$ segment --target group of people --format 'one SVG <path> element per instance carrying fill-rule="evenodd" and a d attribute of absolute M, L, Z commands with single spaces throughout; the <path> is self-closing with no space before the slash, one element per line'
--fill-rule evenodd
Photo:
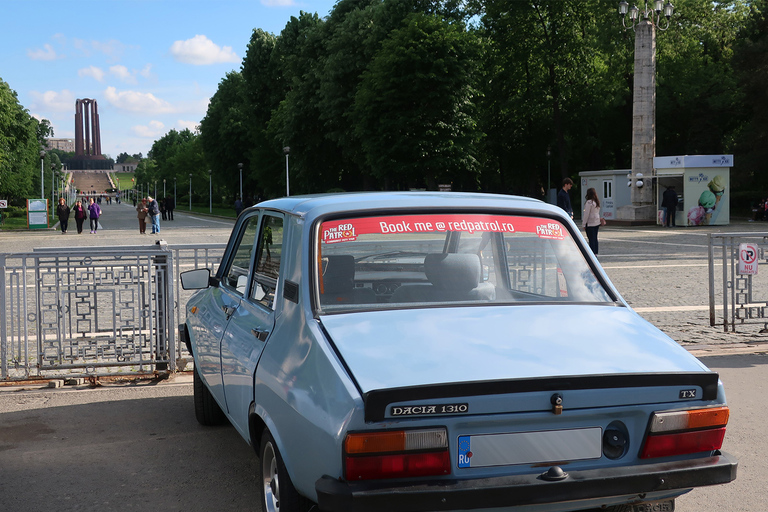
<path fill-rule="evenodd" d="M 73 211 L 77 229 L 77 234 L 81 234 L 83 229 L 83 225 L 86 219 L 90 219 L 90 233 L 94 235 L 97 231 L 99 223 L 99 219 L 102 214 L 102 210 L 94 198 L 90 198 L 90 203 L 85 207 L 80 199 L 76 200 L 75 204 L 71 209 L 66 203 L 63 197 L 59 199 L 57 207 L 56 213 L 60 223 L 60 227 L 62 234 L 67 234 L 69 219 Z"/>
<path fill-rule="evenodd" d="M 146 234 L 147 217 L 150 217 L 151 231 L 152 235 L 160 232 L 160 218 L 161 210 L 158 201 L 151 196 L 148 196 L 140 200 L 136 206 L 140 234 Z M 172 212 L 173 208 L 170 211 L 170 219 L 173 220 Z M 166 214 L 163 212 L 163 218 L 166 219 Z"/>
<path fill-rule="evenodd" d="M 67 234 L 70 215 L 74 214 L 78 234 L 82 233 L 84 223 L 86 219 L 90 219 L 90 233 L 95 235 L 99 226 L 99 219 L 102 215 L 102 210 L 96 199 L 91 197 L 86 207 L 79 198 L 71 208 L 67 204 L 64 198 L 60 198 L 57 206 L 56 213 L 59 220 L 62 234 Z M 160 232 L 160 220 L 161 208 L 156 199 L 150 196 L 140 200 L 136 207 L 140 233 L 146 235 L 147 217 L 149 217 L 152 235 Z M 163 218 L 173 220 L 173 208 L 163 210 Z"/>
<path fill-rule="evenodd" d="M 589 245 L 594 254 L 598 255 L 598 233 L 600 226 L 605 225 L 607 221 L 600 215 L 600 202 L 595 188 L 589 188 L 586 193 L 584 207 L 582 215 L 582 226 L 586 232 Z M 573 181 L 569 178 L 565 178 L 562 183 L 562 188 L 558 191 L 557 200 L 557 205 L 569 214 L 573 220 L 573 209 L 571 205 L 569 192 L 573 185 Z"/>

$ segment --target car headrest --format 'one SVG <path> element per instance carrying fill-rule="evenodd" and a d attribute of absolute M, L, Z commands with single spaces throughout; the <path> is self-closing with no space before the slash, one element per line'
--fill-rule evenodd
<path fill-rule="evenodd" d="M 324 267 L 323 278 L 323 289 L 324 293 L 342 293 L 351 291 L 354 287 L 355 261 L 353 255 L 333 255 L 323 257 L 327 262 Z"/>
<path fill-rule="evenodd" d="M 439 253 L 441 254 L 428 254 L 424 260 L 425 273 L 429 281 L 436 287 L 449 290 L 470 290 L 477 287 L 481 276 L 481 264 L 478 256 L 474 254 Z"/>

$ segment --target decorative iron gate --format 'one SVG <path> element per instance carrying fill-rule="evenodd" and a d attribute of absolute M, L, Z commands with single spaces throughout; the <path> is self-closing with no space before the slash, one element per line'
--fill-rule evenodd
<path fill-rule="evenodd" d="M 765 249 L 768 243 L 768 233 L 710 233 L 708 237 L 709 251 L 709 296 L 710 326 L 723 325 L 725 332 L 735 332 L 737 326 L 759 325 L 762 333 L 768 332 L 768 274 L 768 268 L 763 267 L 763 275 L 757 273 L 761 263 L 767 263 Z M 739 273 L 740 248 L 744 243 L 757 249 L 754 253 L 754 273 Z M 717 308 L 715 304 L 716 287 L 720 286 L 718 276 L 722 281 L 722 324 L 717 321 Z M 719 272 L 714 260 L 717 256 L 721 256 L 720 276 L 715 275 Z"/>
<path fill-rule="evenodd" d="M 184 350 L 176 340 L 176 325 L 183 320 L 179 306 L 185 304 L 189 294 L 180 292 L 177 270 L 212 266 L 223 252 L 224 244 L 191 245 L 169 247 L 163 241 L 153 246 L 139 247 L 105 247 L 37 249 L 31 253 L 0 254 L 0 313 L 0 381 L 59 377 L 140 374 L 177 370 L 177 363 Z"/>

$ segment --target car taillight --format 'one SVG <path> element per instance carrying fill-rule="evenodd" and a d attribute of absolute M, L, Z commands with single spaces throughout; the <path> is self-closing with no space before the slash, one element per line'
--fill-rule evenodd
<path fill-rule="evenodd" d="M 718 450 L 722 445 L 729 416 L 728 406 L 702 409 L 654 413 L 651 419 L 648 435 L 640 454 L 640 458 L 655 458 Z"/>
<path fill-rule="evenodd" d="M 348 481 L 361 480 L 410 477 L 443 475 L 450 473 L 450 457 L 448 449 L 446 429 L 429 429 L 423 430 L 383 431 L 354 433 L 348 434 L 344 442 L 345 472 Z"/>

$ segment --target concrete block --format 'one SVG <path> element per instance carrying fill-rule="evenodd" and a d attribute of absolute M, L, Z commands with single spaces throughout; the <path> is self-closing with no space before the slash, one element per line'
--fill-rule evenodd
<path fill-rule="evenodd" d="M 64 380 L 56 379 L 54 380 L 50 380 L 48 383 L 48 387 L 51 388 L 59 388 L 63 387 L 64 383 Z"/>

